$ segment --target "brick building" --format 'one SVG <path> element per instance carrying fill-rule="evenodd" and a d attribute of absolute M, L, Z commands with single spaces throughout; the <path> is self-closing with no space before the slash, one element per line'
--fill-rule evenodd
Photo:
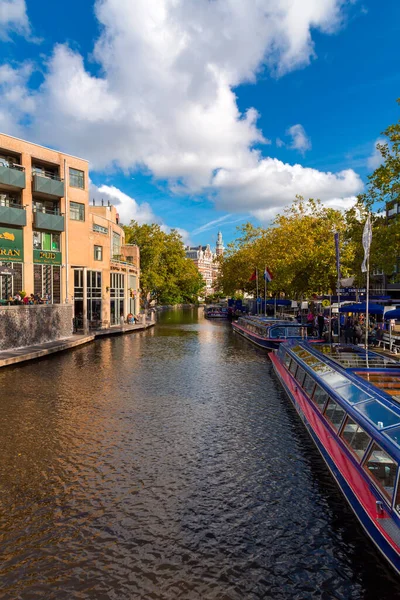
<path fill-rule="evenodd" d="M 6 135 L 0 134 L 0 302 L 20 291 L 36 294 L 51 304 L 73 303 L 76 317 L 80 317 L 86 326 L 115 325 L 130 312 L 134 314 L 139 311 L 139 251 L 137 247 L 125 245 L 125 237 L 115 207 L 89 205 L 89 181 L 88 164 L 86 160 L 75 157 Z"/>

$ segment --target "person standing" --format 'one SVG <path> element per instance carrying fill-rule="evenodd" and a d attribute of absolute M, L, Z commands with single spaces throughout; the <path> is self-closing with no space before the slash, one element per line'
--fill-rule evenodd
<path fill-rule="evenodd" d="M 324 314 L 320 313 L 317 318 L 318 336 L 321 339 L 323 335 L 325 324 Z"/>

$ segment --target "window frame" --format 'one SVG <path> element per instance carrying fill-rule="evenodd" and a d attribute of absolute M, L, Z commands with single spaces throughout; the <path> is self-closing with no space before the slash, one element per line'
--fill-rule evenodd
<path fill-rule="evenodd" d="M 354 457 L 356 458 L 359 463 L 362 463 L 369 448 L 371 444 L 372 439 L 370 435 L 365 430 L 349 413 L 347 415 L 341 429 L 339 437 L 345 445 L 351 452 Z M 354 440 L 359 428 L 368 438 L 368 442 L 361 456 L 358 455 L 355 448 L 348 442 L 344 436 L 345 430 L 349 420 L 357 426 L 351 438 L 351 442 Z"/>
<path fill-rule="evenodd" d="M 85 222 L 85 204 L 77 202 L 71 201 L 69 204 L 69 219 L 75 221 L 81 222 Z M 83 218 L 76 218 L 72 216 L 73 212 L 73 210 L 71 210 L 73 205 L 74 205 L 74 210 L 76 206 L 78 211 L 79 209 L 80 215 L 81 213 L 83 214 Z"/>
<path fill-rule="evenodd" d="M 97 261 L 103 261 L 103 246 L 101 245 L 96 245 L 95 243 L 94 248 L 94 260 Z M 97 253 L 100 249 L 100 257 L 98 257 Z"/>
<path fill-rule="evenodd" d="M 69 183 L 70 187 L 74 187 L 75 188 L 84 190 L 85 188 L 85 172 L 79 169 L 73 168 L 74 167 L 69 167 Z M 82 185 L 76 185 L 75 183 L 77 179 L 81 179 L 82 181 Z"/>
<path fill-rule="evenodd" d="M 372 443 L 370 443 L 364 456 L 362 463 L 362 468 L 371 482 L 373 483 L 376 488 L 383 496 L 389 503 L 391 507 L 396 500 L 397 491 L 397 487 L 399 472 L 399 463 L 387 452 L 378 444 L 376 440 L 372 439 Z M 393 488 L 392 497 L 390 494 L 379 481 L 366 466 L 372 454 L 376 450 L 380 451 L 382 452 L 391 459 L 396 466 L 396 473 Z"/>
<path fill-rule="evenodd" d="M 330 396 L 324 408 L 323 414 L 326 419 L 329 423 L 335 430 L 337 433 L 340 431 L 347 413 L 344 407 L 335 399 Z M 332 415 L 333 417 L 335 414 L 337 406 L 343 411 L 343 414 L 340 423 L 337 425 L 327 413 L 328 408 L 331 403 L 335 405 Z"/>

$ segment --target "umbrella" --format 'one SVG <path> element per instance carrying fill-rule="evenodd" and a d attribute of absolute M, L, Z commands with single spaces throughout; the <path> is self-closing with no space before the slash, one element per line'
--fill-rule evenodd
<path fill-rule="evenodd" d="M 387 312 L 386 312 L 384 316 L 385 320 L 393 319 L 398 320 L 400 319 L 400 310 L 399 308 L 397 309 L 391 310 Z"/>
<path fill-rule="evenodd" d="M 340 313 L 366 313 L 366 302 L 355 304 L 350 304 L 340 307 L 339 310 Z M 368 311 L 370 315 L 371 314 L 379 315 L 383 314 L 384 308 L 377 304 L 371 304 L 370 302 Z"/>

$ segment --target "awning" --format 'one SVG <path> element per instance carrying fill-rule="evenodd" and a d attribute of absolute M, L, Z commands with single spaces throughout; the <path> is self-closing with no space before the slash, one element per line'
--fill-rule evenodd
<path fill-rule="evenodd" d="M 392 310 L 386 312 L 384 316 L 384 319 L 387 320 L 393 319 L 398 320 L 400 319 L 400 308 Z"/>
<path fill-rule="evenodd" d="M 340 307 L 339 311 L 342 313 L 366 313 L 366 302 L 361 302 L 363 303 L 351 304 L 346 305 Z M 368 314 L 382 315 L 384 311 L 384 307 L 377 304 L 369 303 Z"/>
<path fill-rule="evenodd" d="M 291 300 L 281 299 L 277 298 L 276 300 L 272 298 L 269 299 L 265 301 L 267 305 L 271 305 L 273 306 L 276 302 L 276 306 L 290 306 L 292 305 L 292 301 Z"/>

